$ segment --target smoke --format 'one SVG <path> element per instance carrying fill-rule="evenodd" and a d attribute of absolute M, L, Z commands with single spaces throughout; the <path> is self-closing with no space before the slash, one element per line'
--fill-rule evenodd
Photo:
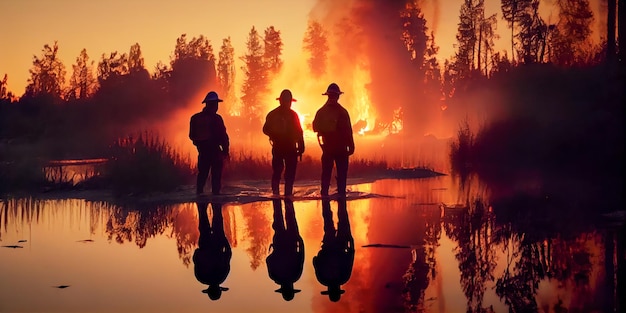
<path fill-rule="evenodd" d="M 337 82 L 343 89 L 348 89 L 343 97 L 344 104 L 355 116 L 353 122 L 358 122 L 360 116 L 375 116 L 377 121 L 388 123 L 394 119 L 394 113 L 402 107 L 405 123 L 404 127 L 414 135 L 422 135 L 432 132 L 433 115 L 437 113 L 438 104 L 424 98 L 419 82 L 415 81 L 416 67 L 411 62 L 411 57 L 402 40 L 402 20 L 400 14 L 412 0 L 367 0 L 335 1 L 319 0 L 311 12 L 310 18 L 319 21 L 329 30 L 330 40 L 330 50 L 328 74 L 329 80 Z M 416 0 L 427 20 L 428 34 L 436 29 L 439 17 L 439 3 L 434 0 Z M 375 127 L 373 120 L 368 120 L 368 129 Z"/>
<path fill-rule="evenodd" d="M 304 55 L 299 59 L 286 59 L 282 71 L 271 79 L 270 91 L 263 100 L 261 117 L 278 105 L 276 98 L 282 89 L 290 89 L 297 100 L 291 107 L 300 114 L 308 147 L 307 153 L 314 157 L 321 152 L 314 148 L 318 144 L 310 126 L 317 109 L 324 104 L 326 97 L 321 95 L 333 81 L 345 92 L 339 101 L 350 111 L 353 124 L 366 122 L 366 130 L 371 131 L 377 127 L 377 123 L 385 122 L 387 126 L 401 107 L 404 114 L 404 129 L 412 139 L 419 139 L 428 134 L 435 134 L 439 137 L 447 137 L 454 132 L 457 125 L 442 126 L 439 104 L 425 99 L 419 83 L 415 81 L 415 65 L 411 63 L 411 57 L 402 40 L 402 21 L 400 13 L 413 0 L 351 0 L 343 1 L 319 0 L 310 11 L 309 18 L 321 23 L 327 32 L 329 44 L 328 62 L 325 75 L 319 79 L 311 79 Z M 269 146 L 266 138 L 260 130 L 262 125 L 251 123 L 220 109 L 219 113 L 224 117 L 233 149 L 255 154 L 269 156 Z M 192 103 L 181 106 L 180 110 L 169 115 L 165 122 L 155 125 L 165 137 L 186 155 L 195 156 L 195 151 L 187 137 L 189 117 L 201 109 L 201 105 L 196 103 L 205 94 L 198 94 Z M 390 147 L 389 138 L 386 143 L 381 143 L 383 137 L 372 135 L 356 138 L 360 143 L 358 151 L 361 156 L 370 157 L 374 154 L 378 157 L 407 157 Z M 427 21 L 428 32 L 436 30 L 439 12 L 439 3 L 435 0 L 417 0 Z M 411 148 L 418 151 L 407 152 L 419 163 L 423 162 L 424 155 L 420 155 L 419 148 Z M 389 156 L 381 155 L 380 148 L 386 144 L 386 150 L 394 152 Z M 397 146 L 408 147 L 412 144 L 403 139 Z M 232 104 L 234 99 L 225 99 Z"/>

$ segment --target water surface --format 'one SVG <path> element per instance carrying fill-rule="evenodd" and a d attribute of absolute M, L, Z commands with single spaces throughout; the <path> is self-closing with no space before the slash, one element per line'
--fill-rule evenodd
<path fill-rule="evenodd" d="M 564 219 L 567 226 L 540 228 L 535 220 L 520 221 L 498 215 L 499 207 L 489 205 L 481 188 L 460 192 L 455 182 L 448 177 L 430 179 L 388 180 L 353 186 L 351 190 L 388 196 L 368 199 L 288 201 L 261 201 L 242 205 L 230 203 L 190 203 L 141 207 L 123 207 L 105 203 L 71 199 L 59 200 L 12 199 L 3 201 L 0 211 L 0 246 L 0 256 L 0 312 L 456 312 L 479 311 L 508 312 L 510 308 L 520 311 L 558 312 L 562 309 L 607 312 L 616 307 L 614 274 L 617 264 L 615 231 L 610 227 L 581 227 Z M 347 278 L 338 301 L 334 301 L 319 276 Z M 220 296 L 211 300 L 202 277 L 226 276 Z M 295 279 L 293 299 L 285 300 L 273 278 L 284 277 Z M 292 256 L 298 253 L 276 253 L 269 273 L 267 256 L 273 251 L 293 250 L 299 236 L 304 253 L 302 259 Z M 318 263 L 327 266 L 316 271 L 313 258 L 330 260 Z M 226 244 L 232 253 L 229 259 L 217 244 Z M 346 254 L 326 253 L 334 246 Z M 452 207 L 469 199 L 469 207 Z M 344 248 L 354 246 L 353 256 Z M 218 263 L 227 261 L 226 272 Z M 215 233 L 206 232 L 212 226 Z"/>

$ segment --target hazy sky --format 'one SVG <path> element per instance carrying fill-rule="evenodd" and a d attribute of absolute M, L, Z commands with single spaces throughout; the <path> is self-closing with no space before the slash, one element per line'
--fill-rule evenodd
<path fill-rule="evenodd" d="M 298 58 L 301 51 L 303 33 L 305 32 L 309 14 L 317 2 L 326 0 L 190 0 L 168 1 L 140 0 L 0 0 L 0 19 L 2 26 L 0 33 L 0 78 L 7 73 L 9 90 L 21 96 L 26 85 L 34 54 L 40 57 L 43 46 L 58 41 L 60 57 L 64 63 L 69 74 L 78 54 L 84 47 L 92 60 L 99 61 L 102 54 L 117 51 L 126 53 L 135 42 L 140 44 L 147 69 L 151 72 L 159 60 L 168 63 L 177 38 L 185 32 L 189 38 L 204 35 L 210 40 L 217 56 L 223 38 L 231 36 L 237 57 L 242 54 L 248 33 L 253 25 L 262 33 L 266 27 L 273 26 L 280 31 L 284 42 L 284 57 L 287 62 L 291 58 Z M 437 22 L 430 28 L 436 30 L 436 41 L 440 48 L 440 59 L 449 58 L 453 51 L 459 10 L 462 0 L 423 0 L 424 12 L 430 23 Z M 507 27 L 499 19 L 498 30 L 504 34 L 497 44 L 498 50 L 507 49 L 509 40 Z M 500 0 L 487 0 L 487 14 L 499 12 Z"/>

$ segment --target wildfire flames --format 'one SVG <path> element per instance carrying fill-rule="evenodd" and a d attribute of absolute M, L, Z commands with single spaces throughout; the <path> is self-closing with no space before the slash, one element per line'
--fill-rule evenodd
<path fill-rule="evenodd" d="M 327 101 L 323 94 L 330 83 L 337 83 L 344 93 L 338 101 L 349 111 L 356 141 L 359 137 L 366 141 L 359 143 L 359 152 L 364 151 L 364 142 L 375 155 L 381 147 L 390 147 L 388 143 L 382 142 L 387 136 L 408 132 L 410 139 L 418 139 L 427 134 L 442 133 L 443 128 L 448 135 L 455 125 L 444 126 L 440 117 L 447 108 L 441 103 L 428 103 L 418 92 L 413 78 L 407 74 L 410 56 L 400 38 L 398 29 L 391 25 L 399 25 L 400 14 L 385 15 L 372 8 L 386 8 L 388 13 L 392 10 L 401 10 L 405 5 L 397 7 L 397 3 L 377 0 L 357 0 L 346 2 L 319 2 L 311 12 L 310 18 L 320 22 L 326 29 L 329 47 L 325 73 L 314 79 L 306 62 L 310 56 L 305 50 L 297 57 L 286 58 L 281 71 L 272 78 L 269 93 L 263 97 L 259 123 L 241 122 L 242 105 L 239 99 L 244 77 L 240 72 L 235 77 L 235 99 L 225 99 L 228 109 L 218 111 L 224 117 L 233 146 L 244 145 L 246 151 L 269 153 L 259 125 L 263 123 L 266 113 L 280 105 L 276 99 L 283 89 L 290 89 L 297 102 L 292 103 L 292 109 L 298 113 L 309 147 L 316 142 L 311 124 L 316 112 Z M 202 108 L 198 100 L 180 113 L 173 124 L 165 128 L 176 134 L 176 144 L 181 144 L 193 155 L 194 151 L 187 137 L 188 118 Z M 237 131 L 244 129 L 255 137 L 238 138 Z M 238 63 L 235 68 L 240 68 L 244 64 Z M 316 149 L 306 150 L 314 153 Z M 371 2 L 377 2 L 374 7 Z"/>

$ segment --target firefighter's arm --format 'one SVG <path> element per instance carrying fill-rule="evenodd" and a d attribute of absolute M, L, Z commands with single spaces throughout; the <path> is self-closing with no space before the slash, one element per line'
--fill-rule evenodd
<path fill-rule="evenodd" d="M 193 144 L 196 145 L 195 137 L 196 139 L 194 128 L 194 123 L 193 116 L 190 121 L 189 130 L 189 137 L 191 141 L 192 139 Z"/>
<path fill-rule="evenodd" d="M 269 137 L 272 138 L 274 137 L 274 124 L 272 116 L 272 112 L 271 112 L 267 114 L 265 122 L 263 126 L 263 133 Z"/>
<path fill-rule="evenodd" d="M 218 133 L 221 134 L 220 137 L 220 144 L 222 148 L 222 152 L 227 158 L 229 155 L 229 148 L 230 144 L 229 139 L 223 119 L 219 115 L 219 120 L 220 122 L 218 126 L 219 129 Z"/>
<path fill-rule="evenodd" d="M 297 140 L 297 146 L 298 154 L 301 155 L 305 152 L 305 146 L 302 129 L 300 127 Z"/>
<path fill-rule="evenodd" d="M 346 112 L 347 125 L 348 131 L 346 135 L 347 135 L 349 140 L 347 150 L 348 148 L 348 154 L 351 155 L 355 152 L 355 146 L 354 142 L 352 126 L 349 114 Z"/>

